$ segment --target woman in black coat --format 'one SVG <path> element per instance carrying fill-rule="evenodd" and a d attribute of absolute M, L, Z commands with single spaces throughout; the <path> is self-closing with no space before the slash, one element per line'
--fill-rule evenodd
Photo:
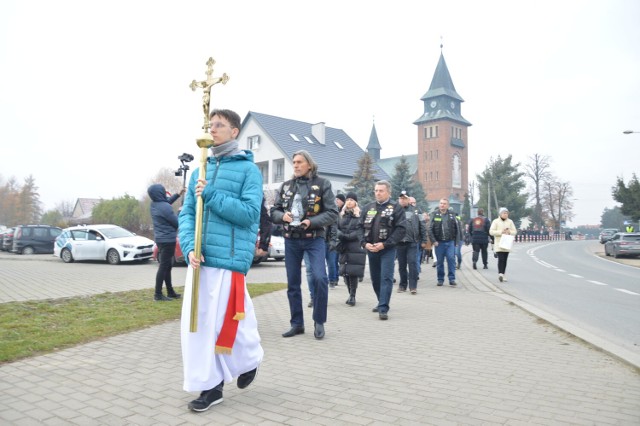
<path fill-rule="evenodd" d="M 349 292 L 349 297 L 346 303 L 351 306 L 355 306 L 355 297 L 358 284 L 360 278 L 364 277 L 364 272 L 366 260 L 366 254 L 360 243 L 363 238 L 363 230 L 360 218 L 360 209 L 357 203 L 357 195 L 350 191 L 346 196 L 346 201 L 340 213 L 338 221 L 338 231 L 339 273 L 343 276 Z"/>

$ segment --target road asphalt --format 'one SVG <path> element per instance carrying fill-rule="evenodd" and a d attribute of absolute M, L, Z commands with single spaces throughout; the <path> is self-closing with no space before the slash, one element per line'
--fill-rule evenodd
<path fill-rule="evenodd" d="M 224 402 L 201 414 L 187 411 L 187 403 L 197 395 L 182 391 L 182 369 L 178 320 L 44 355 L 0 365 L 0 423 L 11 425 L 283 425 L 460 425 L 522 425 L 527 424 L 640 425 L 640 362 L 635 354 L 619 353 L 616 348 L 572 328 L 570 324 L 554 323 L 553 317 L 508 295 L 494 284 L 497 264 L 491 262 L 489 270 L 471 270 L 470 253 L 465 246 L 463 265 L 457 276 L 458 287 L 436 287 L 432 265 L 423 265 L 417 294 L 393 292 L 388 321 L 381 321 L 371 310 L 376 300 L 368 277 L 359 285 L 356 307 L 346 306 L 347 290 L 343 283 L 330 291 L 325 339 L 314 340 L 311 310 L 306 308 L 306 333 L 286 340 L 280 336 L 289 326 L 289 311 L 285 290 L 254 298 L 265 357 L 255 383 L 242 391 L 233 382 L 225 385 Z M 0 302 L 16 300 L 15 292 L 27 292 L 20 300 L 59 297 L 64 290 L 44 279 L 31 278 L 29 286 L 4 281 L 0 258 Z M 266 265 L 253 268 L 248 275 L 249 282 L 265 282 Z M 174 281 L 179 282 L 185 271 L 174 268 Z M 152 284 L 155 268 L 148 267 L 148 282 Z M 510 282 L 516 280 L 516 271 L 511 271 Z M 139 281 L 129 287 L 139 289 Z"/>

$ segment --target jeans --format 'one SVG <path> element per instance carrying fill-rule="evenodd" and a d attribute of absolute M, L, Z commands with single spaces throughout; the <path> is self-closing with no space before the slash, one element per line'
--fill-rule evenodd
<path fill-rule="evenodd" d="M 455 241 L 451 240 L 452 241 L 438 241 L 438 244 L 435 248 L 437 259 L 437 282 L 444 282 L 444 264 L 446 259 L 448 270 L 448 278 L 450 283 L 455 281 Z"/>
<path fill-rule="evenodd" d="M 326 260 L 328 271 L 328 278 L 330 282 L 339 282 L 338 265 L 338 254 L 335 250 L 330 250 L 328 244 L 326 247 Z"/>
<path fill-rule="evenodd" d="M 285 266 L 287 275 L 288 287 L 287 293 L 291 316 L 290 323 L 292 327 L 304 327 L 304 320 L 301 290 L 301 270 L 304 254 L 308 253 L 309 262 L 307 266 L 311 265 L 312 273 L 313 291 L 312 295 L 313 303 L 313 321 L 322 324 L 326 322 L 327 314 L 328 282 L 325 263 L 325 242 L 323 237 L 317 238 L 303 238 L 299 239 L 285 238 Z"/>
<path fill-rule="evenodd" d="M 385 249 L 379 252 L 368 252 L 369 267 L 373 288 L 378 300 L 378 313 L 387 313 L 389 309 L 389 304 L 393 286 L 393 277 L 396 252 L 394 247 L 389 249 Z"/>
<path fill-rule="evenodd" d="M 406 289 L 408 284 L 409 289 L 417 289 L 417 260 L 416 262 L 417 243 L 401 243 L 396 246 L 399 272 L 400 277 L 399 288 Z M 408 269 L 408 275 L 407 272 L 407 267 Z"/>
<path fill-rule="evenodd" d="M 305 251 L 303 258 L 304 259 L 306 274 L 307 284 L 309 289 L 310 295 L 310 299 L 313 300 L 313 296 L 315 292 L 315 289 L 313 277 L 313 269 L 310 261 L 308 252 Z"/>
<path fill-rule="evenodd" d="M 461 249 L 463 244 L 463 242 L 461 239 L 455 247 L 455 255 L 457 259 L 458 264 L 461 265 L 462 259 Z"/>
<path fill-rule="evenodd" d="M 159 266 L 156 274 L 155 289 L 155 295 L 158 296 L 162 295 L 162 291 L 163 283 L 166 283 L 168 296 L 174 293 L 172 282 L 171 272 L 173 264 L 173 257 L 175 253 L 176 243 L 175 241 L 172 243 L 157 243 L 158 249 Z"/>

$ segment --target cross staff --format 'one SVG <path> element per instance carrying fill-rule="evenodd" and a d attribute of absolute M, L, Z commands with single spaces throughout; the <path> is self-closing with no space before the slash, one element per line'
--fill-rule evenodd
<path fill-rule="evenodd" d="M 210 125 L 209 119 L 210 103 L 210 91 L 212 86 L 218 83 L 226 84 L 229 79 L 226 73 L 217 78 L 212 78 L 214 61 L 211 56 L 207 62 L 206 80 L 198 82 L 194 79 L 190 85 L 193 92 L 198 88 L 202 88 L 204 93 L 203 95 L 202 104 L 204 114 L 203 135 L 196 140 L 198 145 L 201 149 L 199 173 L 198 179 L 203 180 L 206 178 L 207 149 L 213 145 L 213 138 L 208 132 Z M 191 306 L 190 327 L 190 332 L 196 332 L 197 330 L 200 268 L 193 269 L 192 282 Z M 203 215 L 203 201 L 201 195 L 197 197 L 195 225 L 194 246 L 194 255 L 197 260 L 201 258 L 202 229 Z"/>
<path fill-rule="evenodd" d="M 207 67 L 206 76 L 207 74 L 207 79 L 199 82 L 194 79 L 189 87 L 194 91 L 198 88 L 203 88 L 203 103 L 204 121 L 203 130 L 208 134 L 209 124 L 210 100 L 210 91 L 212 86 L 218 83 L 226 84 L 229 79 L 228 75 L 225 73 L 220 77 L 214 78 L 212 77 L 213 71 L 213 66 L 215 62 L 211 56 L 206 63 Z"/>

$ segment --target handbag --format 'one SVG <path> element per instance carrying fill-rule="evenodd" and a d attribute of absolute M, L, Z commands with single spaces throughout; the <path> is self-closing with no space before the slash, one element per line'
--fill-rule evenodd
<path fill-rule="evenodd" d="M 506 250 L 511 250 L 511 247 L 512 249 L 515 238 L 515 236 L 508 234 L 503 234 L 500 238 L 499 248 Z"/>

